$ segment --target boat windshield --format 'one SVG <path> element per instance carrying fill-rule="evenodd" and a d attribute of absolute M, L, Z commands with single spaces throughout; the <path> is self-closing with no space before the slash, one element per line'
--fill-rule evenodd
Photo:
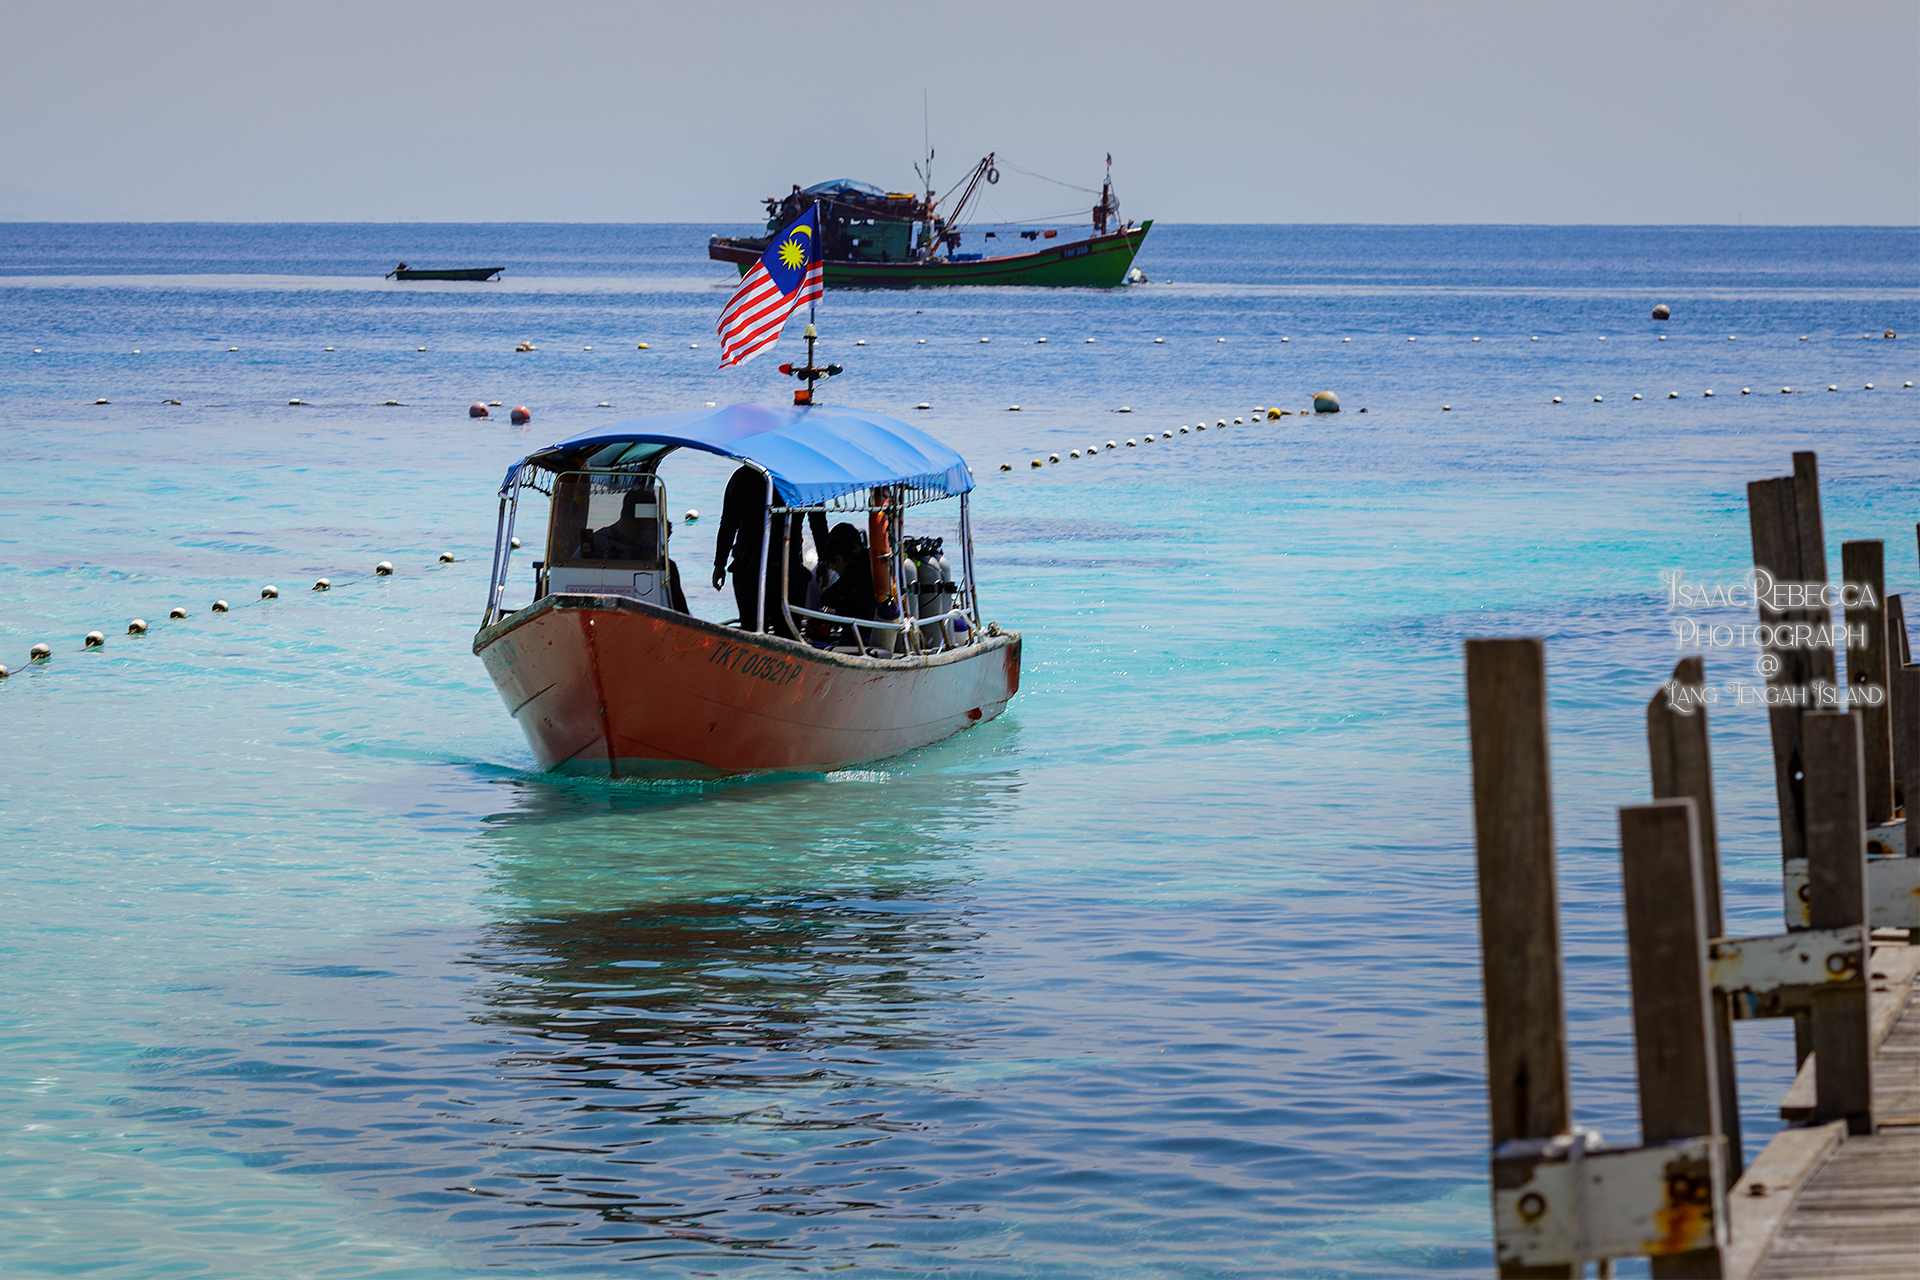
<path fill-rule="evenodd" d="M 613 565 L 664 568 L 666 557 L 663 487 L 656 476 L 637 473 L 564 472 L 555 478 L 547 548 L 548 571 L 564 567 L 601 568 Z"/>

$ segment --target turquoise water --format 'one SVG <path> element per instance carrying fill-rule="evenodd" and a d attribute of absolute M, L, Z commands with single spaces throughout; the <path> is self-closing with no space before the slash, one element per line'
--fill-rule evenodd
<path fill-rule="evenodd" d="M 1920 235 L 1900 230 L 1156 227 L 1138 263 L 1155 283 L 1120 291 L 831 294 L 819 314 L 841 401 L 899 414 L 959 447 L 975 465 L 982 603 L 1026 638 L 1023 690 L 1002 719 L 924 752 L 834 776 L 672 787 L 546 779 L 472 656 L 501 471 L 532 447 L 635 412 L 785 395 L 772 359 L 717 373 L 712 329 L 729 277 L 703 257 L 706 227 L 0 227 L 0 427 L 10 480 L 0 536 L 0 795 L 7 877 L 0 1025 L 0 1269 L 25 1276 L 761 1275 L 794 1270 L 909 1276 L 1207 1277 L 1484 1274 L 1490 1265 L 1478 956 L 1460 642 L 1479 633 L 1548 636 L 1564 937 L 1578 1119 L 1622 1140 L 1636 1131 L 1613 809 L 1646 798 L 1642 708 L 1677 656 L 1660 571 L 1726 581 L 1749 564 L 1744 485 L 1819 450 L 1829 541 L 1885 537 L 1892 590 L 1920 589 L 1915 549 Z M 1764 715 L 1728 707 L 1712 720 L 1732 927 L 1778 927 L 1777 845 Z M 1784 1026 L 1739 1028 L 1748 1149 L 1756 1151 L 1792 1065 Z M 377 279 L 396 260 L 507 263 L 499 285 L 399 285 Z M 716 512 L 724 467 L 668 473 L 675 505 Z M 1348 413 L 1234 427 L 1255 405 L 1299 408 L 1333 388 Z M 530 406 L 532 426 L 466 419 L 474 398 Z M 1176 438 L 1074 461 L 1068 451 L 1152 431 Z M 704 565 L 712 523 L 680 527 L 675 555 Z M 1749 678 L 1750 655 L 1711 654 L 1712 679 Z M 694 572 L 696 609 L 728 610 Z"/>

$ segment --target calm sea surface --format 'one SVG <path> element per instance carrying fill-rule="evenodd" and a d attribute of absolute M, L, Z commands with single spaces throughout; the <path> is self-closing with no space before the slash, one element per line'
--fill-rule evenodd
<path fill-rule="evenodd" d="M 1137 263 L 1154 282 L 1122 290 L 828 294 L 824 352 L 850 368 L 822 397 L 897 414 L 958 447 L 975 466 L 983 605 L 1025 638 L 1024 687 L 1003 718 L 938 747 L 847 774 L 701 786 L 562 782 L 529 772 L 532 756 L 472 654 L 503 468 L 538 445 L 639 412 L 787 395 L 779 358 L 718 372 L 713 328 L 731 273 L 703 256 L 708 226 L 90 226 L 0 225 L 0 664 L 0 846 L 6 872 L 0 942 L 0 1272 L 67 1276 L 851 1275 L 1078 1278 L 1470 1275 L 1490 1268 L 1479 962 L 1460 642 L 1490 632 L 1549 636 L 1564 940 L 1578 1119 L 1624 1141 L 1636 1135 L 1614 807 L 1646 799 L 1643 706 L 1677 657 L 1660 572 L 1726 582 L 1750 565 L 1744 485 L 1819 450 L 1829 542 L 1884 536 L 1892 590 L 1918 591 L 1920 236 L 1909 230 L 1156 227 Z M 1728 706 L 1712 719 L 1733 927 L 1778 928 L 1778 852 L 1764 714 Z M 1740 1026 L 1744 1121 L 1755 1151 L 1792 1066 L 1785 1026 Z M 507 266 L 502 284 L 395 284 L 379 276 L 397 261 Z M 696 608 L 712 616 L 711 517 L 676 534 Z M 675 507 L 717 512 L 723 466 L 668 474 Z M 1300 409 L 1331 388 L 1348 412 L 1235 427 L 1257 405 Z M 1716 652 L 1710 679 L 1751 679 L 1752 653 Z"/>

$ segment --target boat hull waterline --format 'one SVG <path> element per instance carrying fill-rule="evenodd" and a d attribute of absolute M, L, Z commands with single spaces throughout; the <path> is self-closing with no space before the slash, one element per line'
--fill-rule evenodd
<path fill-rule="evenodd" d="M 990 258 L 951 261 L 937 257 L 931 260 L 890 263 L 830 259 L 824 262 L 824 282 L 827 287 L 930 287 L 975 285 L 1113 288 L 1124 283 L 1133 259 L 1152 225 L 1151 219 L 1134 228 L 1023 253 Z M 714 237 L 709 244 L 709 258 L 733 263 L 744 274 L 765 250 L 766 240 Z"/>
<path fill-rule="evenodd" d="M 775 636 L 750 633 L 618 596 L 553 595 L 484 628 L 473 646 L 532 747 L 539 769 L 589 776 L 670 779 L 705 779 L 773 772 L 824 772 L 885 758 L 934 743 L 998 716 L 1018 688 L 1021 646 L 1017 633 L 986 636 L 974 644 L 926 657 L 878 659 L 823 651 Z"/>

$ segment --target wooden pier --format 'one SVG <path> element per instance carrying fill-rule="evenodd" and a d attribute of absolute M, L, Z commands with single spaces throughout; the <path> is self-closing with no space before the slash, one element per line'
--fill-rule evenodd
<path fill-rule="evenodd" d="M 1573 1123 L 1557 916 L 1544 642 L 1537 638 L 1469 640 L 1466 657 L 1486 1010 L 1494 1235 L 1502 1277 L 1610 1276 L 1614 1257 L 1648 1256 L 1654 1277 L 1920 1278 L 1920 802 L 1920 665 L 1913 665 L 1900 598 L 1886 596 L 1881 542 L 1844 543 L 1840 586 L 1828 588 L 1815 455 L 1795 454 L 1793 475 L 1749 485 L 1759 622 L 1769 629 L 1763 653 L 1781 830 L 1783 932 L 1742 939 L 1725 934 L 1702 659 L 1685 657 L 1647 705 L 1651 801 L 1618 810 L 1642 1142 L 1609 1146 Z M 1780 1108 L 1785 1128 L 1743 1169 L 1731 1024 L 1757 1016 L 1793 1019 L 1798 1073 Z M 1837 679 L 1836 647 L 1846 648 L 1846 684 Z M 1844 607 L 1844 631 L 1833 627 L 1833 604 Z"/>

